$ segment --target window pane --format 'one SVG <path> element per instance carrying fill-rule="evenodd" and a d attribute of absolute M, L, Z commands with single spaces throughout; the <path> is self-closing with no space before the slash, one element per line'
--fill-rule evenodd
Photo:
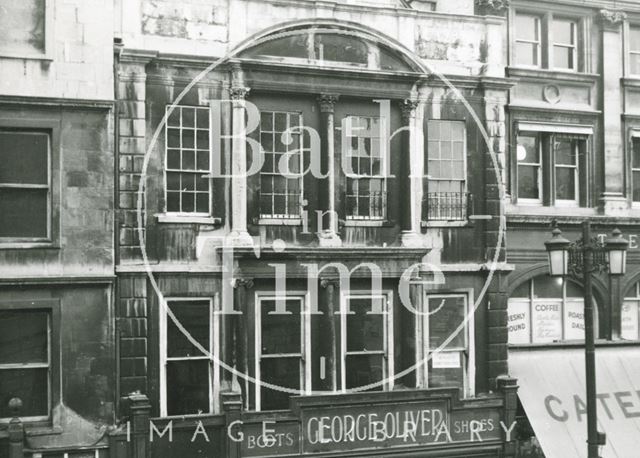
<path fill-rule="evenodd" d="M 640 137 L 633 137 L 632 140 L 632 167 L 640 169 Z"/>
<path fill-rule="evenodd" d="M 385 315 L 378 313 L 366 313 L 368 312 L 385 310 L 386 307 L 382 304 L 383 299 L 379 298 L 374 299 L 368 298 L 349 298 L 350 311 L 354 313 L 347 316 L 347 351 L 379 351 L 384 349 L 384 321 Z M 377 301 L 374 311 L 374 301 Z"/>
<path fill-rule="evenodd" d="M 555 141 L 555 158 L 556 164 L 567 165 L 577 165 L 576 145 L 575 141 L 564 139 Z"/>
<path fill-rule="evenodd" d="M 193 361 L 168 361 L 166 371 L 167 373 L 166 378 L 167 388 L 166 392 L 167 402 L 167 411 L 168 415 L 173 415 L 206 413 L 210 412 L 209 401 L 210 380 L 209 373 L 210 369 L 208 360 L 197 360 Z"/>
<path fill-rule="evenodd" d="M 300 357 L 291 357 L 289 358 L 263 358 L 260 363 L 260 370 L 261 380 L 270 384 L 282 387 L 296 389 L 300 389 Z M 261 410 L 271 410 L 284 409 L 288 408 L 288 400 L 291 394 L 278 390 L 274 390 L 263 386 L 261 389 Z"/>
<path fill-rule="evenodd" d="M 575 44 L 575 22 L 566 20 L 557 19 L 553 21 L 552 27 L 553 39 L 554 43 L 567 45 L 571 44 Z"/>
<path fill-rule="evenodd" d="M 640 171 L 634 171 L 632 175 L 633 185 L 633 201 L 636 202 L 640 202 Z"/>
<path fill-rule="evenodd" d="M 48 191 L 45 189 L 6 189 L 0 189 L 0 223 L 0 237 L 46 238 L 48 235 L 47 225 L 48 219 Z"/>
<path fill-rule="evenodd" d="M 446 366 L 451 366 L 449 367 L 439 366 L 437 362 L 438 355 L 434 355 L 428 360 L 428 384 L 430 388 L 443 387 L 453 387 L 464 388 L 464 363 L 463 365 L 464 355 L 460 352 L 445 352 L 441 355 L 446 355 L 448 360 Z M 458 360 L 457 364 L 453 362 L 456 358 Z"/>
<path fill-rule="evenodd" d="M 566 281 L 566 297 L 573 298 L 582 298 L 584 297 L 584 293 L 581 287 L 575 283 L 571 281 Z"/>
<path fill-rule="evenodd" d="M 210 329 L 209 325 L 210 321 L 210 306 L 208 301 L 173 301 L 168 304 L 179 323 L 185 328 L 189 335 L 199 343 L 203 347 L 209 351 L 210 346 L 209 339 Z M 169 316 L 167 316 L 167 357 L 174 357 L 197 356 L 204 356 L 204 354 L 194 346 L 177 326 Z"/>
<path fill-rule="evenodd" d="M 634 75 L 640 75 L 640 53 L 630 54 L 630 73 Z"/>
<path fill-rule="evenodd" d="M 384 377 L 384 357 L 380 354 L 372 355 L 347 355 L 345 360 L 346 372 L 346 389 L 359 387 L 382 381 Z M 371 389 L 376 391 L 384 389 L 382 385 Z"/>
<path fill-rule="evenodd" d="M 533 343 L 547 343 L 562 340 L 562 300 L 548 299 L 544 301 L 536 301 L 533 306 L 532 315 L 532 327 Z"/>
<path fill-rule="evenodd" d="M 575 69 L 574 54 L 573 48 L 566 47 L 562 46 L 554 46 L 554 68 L 563 69 Z"/>
<path fill-rule="evenodd" d="M 576 200 L 576 176 L 574 168 L 562 168 L 556 167 L 556 198 L 560 200 Z"/>
<path fill-rule="evenodd" d="M 514 290 L 510 297 L 523 298 L 530 298 L 530 284 L 532 284 L 528 281 L 523 283 Z"/>
<path fill-rule="evenodd" d="M 11 398 L 18 397 L 23 401 L 23 406 L 21 415 L 24 417 L 35 416 L 46 416 L 49 414 L 48 397 L 48 368 L 39 368 L 37 369 L 6 369 L 0 370 L 0 418 L 4 418 L 11 417 L 11 413 L 8 408 L 8 403 Z"/>
<path fill-rule="evenodd" d="M 538 58 L 538 44 L 532 43 L 527 43 L 517 42 L 515 48 L 515 59 L 517 65 L 538 66 L 539 65 Z"/>
<path fill-rule="evenodd" d="M 535 16 L 518 14 L 516 15 L 515 28 L 516 38 L 519 39 L 532 41 L 536 41 L 539 39 L 538 34 L 538 29 L 539 19 Z"/>
<path fill-rule="evenodd" d="M 0 183 L 27 184 L 48 184 L 48 158 L 49 138 L 47 134 L 41 133 L 7 132 L 0 132 Z"/>
<path fill-rule="evenodd" d="M 261 311 L 262 343 L 262 354 L 273 354 L 286 353 L 301 354 L 301 317 L 300 312 L 301 300 L 288 300 L 284 301 L 288 314 L 276 314 L 276 300 L 264 300 L 260 302 Z"/>
<path fill-rule="evenodd" d="M 0 10 L 0 52 L 4 52 L 25 55 L 43 54 L 45 50 L 45 0 L 3 0 Z"/>
<path fill-rule="evenodd" d="M 621 338 L 625 340 L 636 340 L 639 338 L 638 315 L 638 309 L 640 305 L 640 302 L 631 300 L 625 300 L 622 306 L 621 315 Z"/>
<path fill-rule="evenodd" d="M 539 174 L 540 168 L 537 166 L 521 166 L 518 167 L 518 197 L 525 199 L 540 199 L 539 180 Z"/>
<path fill-rule="evenodd" d="M 534 298 L 562 298 L 563 279 L 555 278 L 548 276 L 540 276 L 535 278 L 534 283 Z"/>
<path fill-rule="evenodd" d="M 640 52 L 640 27 L 631 27 L 629 36 L 630 38 L 630 50 L 632 51 L 636 51 Z"/>
<path fill-rule="evenodd" d="M 0 316 L 0 364 L 31 363 L 46 363 L 48 359 L 48 313 L 41 311 L 1 311 Z"/>
<path fill-rule="evenodd" d="M 315 51 L 316 59 L 323 60 L 346 62 L 365 65 L 368 61 L 368 47 L 363 41 L 355 37 L 333 34 L 315 34 Z"/>
<path fill-rule="evenodd" d="M 518 162 L 529 163 L 534 163 L 538 164 L 540 161 L 540 154 L 537 136 L 518 136 L 517 143 L 517 158 Z"/>
<path fill-rule="evenodd" d="M 457 332 L 458 328 L 464 321 L 466 317 L 466 298 L 462 296 L 449 296 L 447 297 L 428 297 L 429 317 L 429 349 L 433 350 L 439 347 L 453 334 L 455 335 L 445 348 L 466 348 L 466 324 Z"/>

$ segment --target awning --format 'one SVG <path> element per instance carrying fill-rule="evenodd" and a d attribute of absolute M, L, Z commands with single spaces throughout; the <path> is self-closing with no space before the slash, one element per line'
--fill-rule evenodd
<path fill-rule="evenodd" d="M 510 351 L 510 374 L 518 379 L 518 393 L 529 420 L 547 458 L 587 458 L 587 438 L 584 349 L 546 349 Z M 606 433 L 607 443 L 601 450 L 601 456 L 608 458 L 628 458 L 640 456 L 640 347 L 598 347 L 596 351 L 597 404 L 599 430 Z"/>
<path fill-rule="evenodd" d="M 581 135 L 593 135 L 593 127 L 588 125 L 576 125 L 552 124 L 533 122 L 518 122 L 517 127 L 519 132 L 540 132 L 559 133 Z"/>

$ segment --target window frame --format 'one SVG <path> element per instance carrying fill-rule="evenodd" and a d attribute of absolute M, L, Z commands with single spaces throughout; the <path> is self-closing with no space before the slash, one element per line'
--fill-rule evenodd
<path fill-rule="evenodd" d="M 640 340 L 640 282 L 635 282 L 633 285 L 633 290 L 634 296 L 632 296 L 628 293 L 624 295 L 622 300 L 620 314 L 620 340 L 627 341 L 631 342 Z M 622 321 L 623 317 L 623 312 L 622 308 L 629 302 L 634 302 L 636 309 L 636 339 L 627 339 L 623 337 Z"/>
<path fill-rule="evenodd" d="M 60 302 L 58 299 L 35 299 L 29 300 L 10 301 L 0 300 L 0 310 L 5 311 L 46 311 L 48 316 L 48 327 L 47 331 L 48 343 L 48 387 L 47 391 L 48 403 L 48 415 L 44 416 L 20 417 L 22 421 L 36 424 L 51 425 L 55 420 L 53 413 L 53 407 L 59 404 L 61 397 L 60 340 L 61 319 Z M 0 425 L 7 425 L 11 419 L 10 417 L 0 418 Z M 18 369 L 25 366 L 22 364 L 13 364 L 8 366 L 17 366 Z"/>
<path fill-rule="evenodd" d="M 631 34 L 635 28 L 640 34 L 640 20 L 634 19 L 624 24 L 624 51 L 626 65 L 625 66 L 625 76 L 636 79 L 636 78 L 640 78 L 640 48 L 634 51 L 631 47 Z M 632 63 L 631 65 L 632 56 L 637 56 L 639 64 L 638 67 L 638 73 L 632 73 Z"/>
<path fill-rule="evenodd" d="M 34 116 L 22 118 L 8 110 L 0 112 L 0 129 L 5 130 L 22 131 L 27 130 L 45 132 L 49 133 L 49 197 L 48 220 L 48 237 L 39 239 L 22 237 L 6 238 L 0 238 L 0 249 L 26 249 L 47 247 L 54 248 L 59 248 L 60 230 L 61 188 L 61 164 L 60 145 L 61 117 L 57 115 Z"/>
<path fill-rule="evenodd" d="M 288 291 L 283 295 L 279 295 L 273 292 L 256 291 L 255 296 L 255 329 L 254 350 L 255 354 L 254 365 L 254 377 L 256 382 L 254 385 L 255 411 L 262 411 L 261 400 L 261 371 L 260 364 L 263 357 L 262 352 L 262 329 L 261 304 L 263 301 L 292 300 L 298 300 L 301 302 L 300 315 L 301 350 L 300 357 L 300 390 L 306 394 L 311 394 L 312 388 L 312 381 L 311 366 L 308 362 L 311 354 L 311 314 L 308 309 L 310 302 L 309 293 L 300 291 Z M 278 357 L 293 357 L 293 354 L 270 354 L 267 359 L 274 359 Z"/>
<path fill-rule="evenodd" d="M 346 360 L 349 354 L 356 355 L 377 354 L 381 353 L 380 351 L 364 352 L 359 351 L 355 352 L 351 352 L 347 351 L 347 328 L 348 304 L 349 299 L 378 299 L 382 298 L 386 307 L 382 314 L 383 318 L 383 360 L 385 363 L 383 374 L 383 382 L 380 387 L 379 391 L 391 391 L 394 387 L 394 377 L 395 373 L 394 360 L 395 355 L 394 350 L 393 303 L 393 292 L 390 290 L 383 290 L 378 294 L 374 294 L 369 290 L 349 290 L 349 294 L 340 293 L 340 343 L 339 347 L 340 371 L 340 378 L 337 390 L 342 393 L 346 393 L 350 390 L 346 388 Z"/>
<path fill-rule="evenodd" d="M 422 316 L 415 322 L 417 339 L 416 352 L 416 360 L 422 363 L 417 373 L 417 387 L 429 389 L 429 354 L 434 352 L 429 347 L 429 324 L 430 316 L 428 312 L 429 298 L 442 298 L 463 297 L 465 301 L 465 333 L 466 349 L 462 351 L 458 349 L 456 351 L 466 354 L 465 363 L 463 369 L 463 384 L 462 393 L 465 398 L 475 396 L 475 313 L 470 313 L 471 309 L 474 305 L 474 295 L 472 289 L 458 289 L 447 291 L 433 291 L 423 290 L 422 297 Z"/>
<path fill-rule="evenodd" d="M 575 42 L 571 44 L 567 43 L 559 43 L 549 32 L 549 40 L 550 56 L 553 56 L 549 60 L 549 68 L 556 71 L 574 72 L 578 72 L 578 40 L 579 20 L 561 15 L 551 17 L 548 30 L 552 29 L 556 21 L 568 22 L 571 27 L 571 32 Z M 571 55 L 573 66 L 565 68 L 563 67 L 556 67 L 555 62 L 555 49 L 558 47 L 571 49 Z"/>
<path fill-rule="evenodd" d="M 631 128 L 629 131 L 629 157 L 628 161 L 629 179 L 629 197 L 633 209 L 640 209 L 640 200 L 636 201 L 634 199 L 634 190 L 635 186 L 634 181 L 634 173 L 640 174 L 640 167 L 634 167 L 633 157 L 634 153 L 634 140 L 638 141 L 639 149 L 639 155 L 640 153 L 640 128 Z M 638 187 L 640 188 L 640 183 L 638 183 Z"/>
<path fill-rule="evenodd" d="M 354 173 L 345 171 L 345 190 L 344 194 L 345 204 L 345 221 L 347 225 L 352 224 L 380 223 L 387 221 L 388 213 L 388 200 L 387 195 L 388 191 L 389 165 L 390 160 L 386 145 L 382 141 L 384 137 L 381 133 L 387 130 L 386 122 L 390 122 L 381 116 L 375 116 L 351 114 L 347 114 L 342 120 L 349 126 L 342 129 L 342 141 L 350 144 L 342 146 L 348 162 L 354 157 L 351 153 L 352 149 L 351 138 L 358 138 L 359 149 L 363 138 L 375 139 L 379 139 L 380 174 L 372 175 Z M 348 213 L 348 202 L 350 197 L 355 198 L 356 202 L 357 213 L 359 213 L 360 186 L 359 179 L 380 180 L 381 184 L 381 216 L 372 216 L 371 214 L 375 209 L 374 200 L 370 190 L 368 195 L 369 201 L 369 215 L 353 215 Z M 378 120 L 379 131 L 377 135 L 366 136 L 348 135 L 360 129 L 353 129 L 351 118 Z M 349 194 L 349 180 L 354 180 L 358 187 L 357 194 Z M 369 169 L 371 171 L 373 167 L 371 162 Z M 369 144 L 374 144 L 371 140 Z M 374 157 L 370 154 L 369 158 Z"/>
<path fill-rule="evenodd" d="M 181 418 L 198 417 L 220 413 L 220 365 L 215 362 L 220 359 L 220 347 L 221 343 L 220 334 L 220 320 L 219 299 L 210 297 L 198 297 L 172 296 L 160 299 L 165 303 L 160 304 L 159 317 L 159 384 L 160 406 L 160 416 L 168 418 Z M 167 310 L 170 302 L 209 302 L 209 352 L 214 358 L 210 358 L 205 355 L 196 357 L 174 357 L 170 358 L 167 356 L 168 318 Z M 209 412 L 167 415 L 167 362 L 171 360 L 209 360 Z"/>
<path fill-rule="evenodd" d="M 536 134 L 531 132 L 524 132 L 523 135 L 516 134 L 516 164 L 515 168 L 518 178 L 518 186 L 516 190 L 516 196 L 519 204 L 541 206 L 543 202 L 544 185 L 543 180 L 544 169 L 543 168 L 543 145 L 539 133 Z M 538 197 L 537 199 L 531 198 L 520 198 L 519 195 L 519 178 L 520 176 L 519 169 L 521 165 L 525 167 L 537 167 Z M 519 145 L 518 140 L 520 136 L 535 138 L 536 146 L 538 150 L 538 163 L 525 163 L 518 160 L 517 155 L 517 148 Z"/>
<path fill-rule="evenodd" d="M 512 54 L 513 58 L 513 65 L 524 68 L 543 68 L 542 61 L 542 50 L 543 46 L 542 27 L 544 16 L 536 13 L 525 11 L 521 12 L 515 11 L 513 17 L 514 18 L 513 23 L 515 27 L 515 21 L 518 15 L 532 17 L 536 19 L 536 29 L 537 41 L 518 39 L 515 30 L 513 34 L 513 50 Z M 517 63 L 517 47 L 518 43 L 522 43 L 535 44 L 537 52 L 536 53 L 537 64 L 533 65 L 521 64 Z"/>
<path fill-rule="evenodd" d="M 50 61 L 54 60 L 54 0 L 43 0 L 45 9 L 44 28 L 44 45 L 45 49 L 43 53 L 32 54 L 6 51 L 0 51 L 0 58 L 10 58 L 34 60 Z"/>
<path fill-rule="evenodd" d="M 551 165 L 553 168 L 551 188 L 553 191 L 553 201 L 556 207 L 578 207 L 580 200 L 580 191 L 579 187 L 580 179 L 580 156 L 579 145 L 573 141 L 586 141 L 584 140 L 570 139 L 571 146 L 574 150 L 575 158 L 575 165 L 563 164 L 558 164 L 557 159 L 557 152 L 556 145 L 557 141 L 556 134 L 550 135 L 551 147 Z M 558 168 L 563 169 L 569 169 L 573 170 L 574 180 L 574 193 L 575 199 L 557 199 L 557 174 Z"/>
<path fill-rule="evenodd" d="M 164 146 L 163 178 L 164 190 L 164 200 L 163 215 L 171 219 L 172 217 L 190 219 L 199 219 L 212 217 L 213 192 L 213 186 L 211 178 L 212 174 L 212 154 L 213 148 L 211 136 L 211 110 L 210 106 L 192 105 L 176 105 L 166 104 L 165 109 Z M 183 190 L 178 191 L 180 198 L 180 211 L 168 211 L 168 173 L 189 174 L 197 176 L 199 174 L 208 180 L 208 212 L 202 212 L 195 211 L 191 212 L 182 211 L 182 206 L 181 199 Z M 197 118 L 194 118 L 194 126 L 185 128 L 194 130 L 194 147 L 187 150 L 194 150 L 194 170 L 183 169 L 181 164 L 180 169 L 169 169 L 168 164 L 168 156 L 169 150 L 168 133 L 169 129 L 178 129 L 180 137 L 180 146 L 176 148 L 171 148 L 180 152 L 181 160 L 183 150 L 182 143 L 183 119 L 182 108 L 193 109 L 196 117 L 199 110 L 208 112 L 208 124 L 206 128 L 198 127 L 198 123 Z M 208 155 L 209 169 L 205 171 L 197 169 L 197 159 L 199 148 L 197 148 L 197 139 L 198 131 L 206 130 L 209 137 L 208 148 Z M 180 126 L 170 125 L 169 121 L 170 117 L 169 113 L 170 109 L 174 115 L 176 110 L 179 110 Z M 194 191 L 186 191 L 194 194 L 194 204 L 197 210 L 197 203 L 195 199 L 198 193 L 204 193 L 204 191 L 197 191 L 194 187 Z"/>
<path fill-rule="evenodd" d="M 304 160 L 306 149 L 304 145 L 304 119 L 302 111 L 266 110 L 260 110 L 261 119 L 258 128 L 261 153 L 264 159 L 266 152 L 262 144 L 262 137 L 263 133 L 262 124 L 262 115 L 269 112 L 272 116 L 273 131 L 268 131 L 272 136 L 274 146 L 275 140 L 285 132 L 276 133 L 275 128 L 275 114 L 286 114 L 288 122 L 290 119 L 290 115 L 294 114 L 299 117 L 299 124 L 295 127 L 299 128 L 299 133 L 294 133 L 290 135 L 298 136 L 298 152 L 300 172 L 298 174 L 290 174 L 291 178 L 276 172 L 264 172 L 264 160 L 259 174 L 259 199 L 258 204 L 259 220 L 263 221 L 274 220 L 280 222 L 292 221 L 293 222 L 301 221 L 302 215 L 302 201 L 304 198 Z M 273 212 L 270 214 L 262 213 L 261 203 L 263 194 L 262 187 L 262 177 L 267 175 L 278 177 L 282 177 L 287 180 L 291 179 L 297 175 L 299 186 L 299 199 L 296 205 L 298 211 L 298 215 L 288 214 L 277 214 Z M 275 210 L 275 197 L 279 193 L 275 193 L 275 187 L 270 194 L 272 202 L 272 210 Z M 289 197 L 288 192 L 285 196 L 285 206 L 288 212 Z M 285 131 L 295 128 L 289 124 Z M 279 169 L 274 160 L 274 170 Z M 276 152 L 270 151 L 275 156 Z"/>

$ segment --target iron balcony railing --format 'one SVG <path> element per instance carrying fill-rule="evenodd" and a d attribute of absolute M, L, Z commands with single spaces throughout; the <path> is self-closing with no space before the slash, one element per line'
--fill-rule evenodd
<path fill-rule="evenodd" d="M 471 193 L 461 192 L 434 192 L 432 193 L 426 193 L 423 199 L 423 219 L 427 221 L 467 221 L 472 207 L 472 197 Z"/>

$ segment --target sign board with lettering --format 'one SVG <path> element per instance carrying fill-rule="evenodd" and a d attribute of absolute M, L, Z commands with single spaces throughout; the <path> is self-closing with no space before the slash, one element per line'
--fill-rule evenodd
<path fill-rule="evenodd" d="M 243 433 L 237 436 L 238 439 L 242 439 L 241 445 L 242 457 L 248 457 L 285 456 L 291 455 L 298 456 L 300 452 L 300 434 L 298 422 L 284 421 L 274 421 L 267 420 L 257 423 L 243 423 L 241 431 Z"/>

